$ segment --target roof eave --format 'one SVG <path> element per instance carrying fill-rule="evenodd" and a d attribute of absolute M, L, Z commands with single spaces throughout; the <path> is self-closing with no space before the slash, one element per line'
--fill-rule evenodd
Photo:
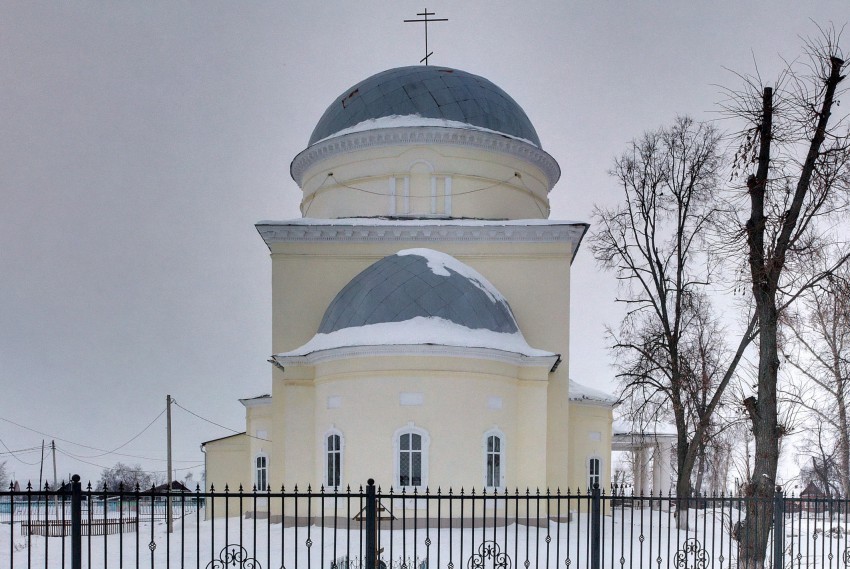
<path fill-rule="evenodd" d="M 290 165 L 290 173 L 293 180 L 302 188 L 304 173 L 315 164 L 332 156 L 368 148 L 392 146 L 420 146 L 424 144 L 471 147 L 507 154 L 526 161 L 540 169 L 546 178 L 550 191 L 561 177 L 560 167 L 554 157 L 532 143 L 506 134 L 477 129 L 471 125 L 467 129 L 448 126 L 404 126 L 377 128 L 333 136 L 312 144 L 295 156 Z"/>
<path fill-rule="evenodd" d="M 522 367 L 545 367 L 550 373 L 555 370 L 562 360 L 560 354 L 538 355 L 528 355 L 515 352 L 485 347 L 475 347 L 426 344 L 397 344 L 393 345 L 373 345 L 343 346 L 300 354 L 290 353 L 273 355 L 268 361 L 281 369 L 287 366 L 301 366 L 352 358 L 399 356 L 457 357 L 500 361 Z"/>

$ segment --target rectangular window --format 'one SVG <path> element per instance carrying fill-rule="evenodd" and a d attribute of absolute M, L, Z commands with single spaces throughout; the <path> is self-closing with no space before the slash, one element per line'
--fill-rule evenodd
<path fill-rule="evenodd" d="M 601 484 L 601 462 L 599 458 L 589 458 L 588 471 L 589 477 L 588 481 L 589 485 L 588 488 L 593 489 L 597 487 Z"/>
<path fill-rule="evenodd" d="M 337 434 L 330 434 L 327 439 L 327 483 L 328 487 L 338 487 L 341 483 L 341 437 Z"/>
<path fill-rule="evenodd" d="M 256 459 L 256 488 L 260 491 L 264 491 L 268 488 L 267 467 L 267 457 L 263 456 L 258 456 Z"/>
<path fill-rule="evenodd" d="M 422 446 L 421 435 L 413 433 L 406 433 L 399 436 L 399 486 L 420 486 L 422 483 Z"/>
<path fill-rule="evenodd" d="M 406 215 L 410 213 L 410 180 L 409 176 L 391 176 L 389 182 L 389 196 L 390 200 L 389 207 L 389 215 Z"/>
<path fill-rule="evenodd" d="M 432 176 L 431 181 L 431 206 L 430 210 L 431 214 L 451 215 L 452 179 L 450 176 Z"/>
<path fill-rule="evenodd" d="M 486 463 L 486 486 L 490 488 L 501 487 L 502 461 L 502 443 L 500 437 L 496 435 L 491 435 L 487 437 Z"/>

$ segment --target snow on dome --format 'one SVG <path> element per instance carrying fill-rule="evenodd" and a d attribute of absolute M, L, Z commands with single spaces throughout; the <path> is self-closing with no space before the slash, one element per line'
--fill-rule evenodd
<path fill-rule="evenodd" d="M 536 146 L 539 145 L 528 139 L 510 135 L 505 133 L 459 121 L 437 118 L 423 117 L 417 114 L 404 116 L 394 115 L 368 119 L 357 124 L 334 133 L 325 138 L 316 141 L 316 143 L 344 135 L 378 129 L 406 127 L 428 127 L 459 128 L 502 135 Z"/>
<path fill-rule="evenodd" d="M 504 91 L 487 79 L 461 70 L 434 66 L 410 66 L 387 70 L 372 76 L 349 88 L 334 100 L 318 122 L 309 140 L 310 145 L 370 120 L 396 116 L 415 116 L 427 119 L 442 119 L 453 122 L 465 128 L 472 126 L 525 140 L 540 148 L 539 138 L 531 122 L 521 107 Z"/>
<path fill-rule="evenodd" d="M 425 248 L 414 248 L 397 252 L 398 256 L 416 255 L 425 259 L 428 267 L 436 276 L 451 277 L 453 272 L 465 278 L 487 296 L 494 304 L 502 303 L 507 307 L 507 301 L 488 280 L 475 270 L 451 256 L 437 251 Z"/>
<path fill-rule="evenodd" d="M 467 348 L 486 348 L 535 357 L 555 356 L 552 352 L 536 349 L 529 346 L 520 332 L 510 333 L 501 333 L 483 329 L 472 330 L 466 327 L 439 317 L 430 317 L 418 316 L 408 320 L 397 322 L 385 322 L 341 329 L 326 334 L 318 333 L 307 343 L 292 351 L 274 355 L 275 359 L 307 355 L 319 351 L 358 346 L 396 346 L 429 344 Z"/>
<path fill-rule="evenodd" d="M 318 330 L 321 335 L 347 328 L 390 322 L 402 322 L 418 317 L 437 317 L 470 329 L 480 329 L 509 334 L 520 332 L 507 302 L 491 283 L 476 271 L 451 256 L 429 249 L 409 249 L 386 257 L 374 263 L 352 279 L 336 296 L 327 309 Z"/>

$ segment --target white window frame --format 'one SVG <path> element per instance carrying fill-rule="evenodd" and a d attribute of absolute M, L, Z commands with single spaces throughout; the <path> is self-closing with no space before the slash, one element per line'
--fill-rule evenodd
<path fill-rule="evenodd" d="M 586 479 L 588 483 L 588 490 L 593 490 L 593 479 L 595 476 L 596 482 L 602 490 L 602 482 L 603 484 L 602 475 L 603 461 L 601 456 L 597 455 L 593 455 L 588 457 L 585 464 L 586 466 Z M 595 474 L 592 473 L 592 466 L 593 461 L 597 461 L 598 467 L 598 472 Z"/>
<path fill-rule="evenodd" d="M 330 428 L 324 435 L 322 445 L 323 450 L 322 455 L 322 466 L 323 472 L 322 477 L 326 488 L 337 488 L 342 486 L 344 478 L 344 457 L 345 439 L 341 431 L 335 428 Z M 339 478 L 339 485 L 334 485 L 328 476 L 328 469 L 330 456 L 332 452 L 338 454 Z M 330 450 L 328 443 L 330 436 L 335 436 L 339 437 L 339 450 Z"/>
<path fill-rule="evenodd" d="M 267 490 L 270 486 L 269 479 L 269 456 L 264 452 L 260 452 L 255 455 L 253 462 L 253 476 L 254 486 L 258 491 L 263 492 Z M 262 459 L 264 464 L 261 468 L 257 463 Z M 262 468 L 262 477 L 260 473 Z M 265 477 L 265 481 L 261 479 Z"/>
<path fill-rule="evenodd" d="M 410 215 L 410 175 L 392 175 L 389 180 L 389 215 L 394 216 L 403 216 Z"/>
<path fill-rule="evenodd" d="M 483 433 L 482 442 L 483 485 L 485 489 L 499 491 L 505 489 L 506 455 L 506 445 L 504 432 L 495 427 Z M 499 468 L 497 485 L 488 484 L 490 476 L 489 467 L 489 458 L 491 454 L 495 454 L 497 451 L 489 451 L 488 442 L 491 437 L 497 437 L 499 441 L 499 449 L 497 452 L 499 457 Z"/>
<path fill-rule="evenodd" d="M 412 492 L 413 490 L 422 491 L 428 486 L 429 466 L 429 457 L 430 437 L 428 431 L 409 422 L 407 426 L 397 429 L 394 434 L 393 441 L 394 469 L 393 485 L 395 490 Z M 421 436 L 421 441 L 420 480 L 420 485 L 400 485 L 401 465 L 401 437 L 408 434 Z"/>
<path fill-rule="evenodd" d="M 437 208 L 437 195 L 438 177 L 432 174 L 430 180 L 430 214 L 434 215 L 438 213 Z"/>

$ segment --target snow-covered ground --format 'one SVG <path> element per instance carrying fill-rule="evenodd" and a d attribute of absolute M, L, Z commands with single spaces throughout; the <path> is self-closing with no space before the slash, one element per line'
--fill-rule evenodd
<path fill-rule="evenodd" d="M 83 537 L 83 567 L 94 569 L 113 567 L 216 567 L 220 569 L 327 568 L 353 569 L 360 566 L 363 555 L 359 521 L 341 521 L 338 528 L 311 526 L 286 528 L 263 519 L 229 518 L 205 521 L 203 513 L 176 520 L 174 533 L 168 534 L 164 520 L 140 521 L 138 532 L 119 535 Z M 382 560 L 390 567 L 409 569 L 485 567 L 555 567 L 573 569 L 590 567 L 588 515 L 573 513 L 570 523 L 514 524 L 494 527 L 458 528 L 427 528 L 408 520 L 404 532 L 398 519 L 394 530 L 384 529 L 378 534 Z M 667 511 L 624 508 L 602 517 L 602 567 L 614 569 L 661 568 L 694 569 L 736 567 L 736 543 L 728 533 L 738 519 L 737 509 L 690 510 L 689 531 L 676 530 L 674 517 Z M 850 564 L 847 518 L 790 514 L 786 518 L 785 547 L 785 567 L 801 567 L 846 569 Z M 0 567 L 14 569 L 25 567 L 70 567 L 70 538 L 21 536 L 21 523 L 0 522 Z M 345 523 L 351 523 L 351 531 L 346 531 Z"/>

